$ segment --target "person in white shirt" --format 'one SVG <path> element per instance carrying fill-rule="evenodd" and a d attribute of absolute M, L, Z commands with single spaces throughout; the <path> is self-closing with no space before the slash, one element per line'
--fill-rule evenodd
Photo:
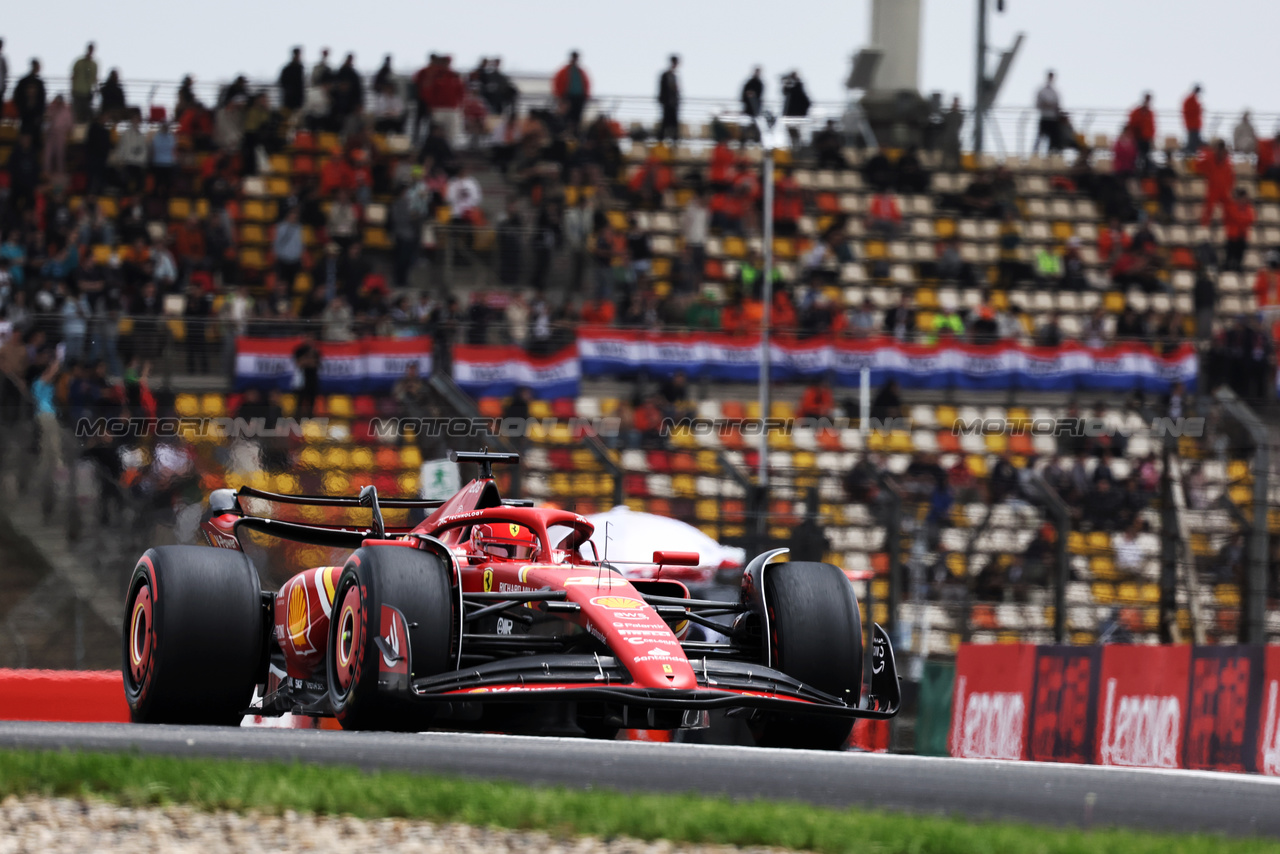
<path fill-rule="evenodd" d="M 468 167 L 463 165 L 456 176 L 449 181 L 446 192 L 446 198 L 455 220 L 466 220 L 471 212 L 480 206 L 482 199 L 482 192 L 478 181 L 471 175 Z"/>
<path fill-rule="evenodd" d="M 1133 523 L 1122 533 L 1116 536 L 1113 542 L 1113 550 L 1115 566 L 1119 572 L 1129 575 L 1136 575 L 1140 572 L 1146 557 L 1138 537 L 1138 532 L 1141 522 L 1135 519 Z"/>
<path fill-rule="evenodd" d="M 146 135 L 142 132 L 136 116 L 120 134 L 115 148 L 111 156 L 115 165 L 120 172 L 128 192 L 134 192 L 141 187 L 148 160 L 149 145 Z"/>
<path fill-rule="evenodd" d="M 1039 116 L 1039 126 L 1032 152 L 1033 156 L 1038 152 L 1041 138 L 1046 139 L 1046 154 L 1061 150 L 1059 130 L 1060 104 L 1059 96 L 1054 85 L 1055 75 L 1053 71 L 1049 71 L 1044 85 L 1038 92 L 1036 98 L 1036 106 Z"/>
<path fill-rule="evenodd" d="M 1246 110 L 1243 114 L 1233 133 L 1233 148 L 1237 153 L 1246 154 L 1255 154 L 1257 150 L 1257 135 L 1251 121 L 1250 112 Z"/>
<path fill-rule="evenodd" d="M 705 263 L 705 246 L 708 235 L 710 215 L 701 190 L 692 197 L 680 216 L 680 231 L 686 246 L 690 249 L 695 269 L 701 272 Z"/>

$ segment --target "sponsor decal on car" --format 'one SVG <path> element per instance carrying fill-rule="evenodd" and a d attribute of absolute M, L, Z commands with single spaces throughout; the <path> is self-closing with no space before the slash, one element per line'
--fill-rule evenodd
<path fill-rule="evenodd" d="M 670 636 L 670 631 L 665 629 L 651 628 L 624 628 L 618 630 L 619 634 L 625 636 L 632 635 L 651 636 L 666 638 Z"/>
<path fill-rule="evenodd" d="M 597 577 L 578 576 L 567 578 L 562 582 L 563 586 L 591 586 L 610 589 L 629 586 L 629 582 L 625 579 L 612 575 L 602 575 Z"/>
<path fill-rule="evenodd" d="M 624 611 L 635 611 L 644 609 L 644 603 L 633 598 L 618 596 L 601 596 L 590 599 L 591 604 L 611 610 Z"/>
<path fill-rule="evenodd" d="M 305 583 L 300 580 L 294 584 L 289 594 L 288 615 L 288 635 L 291 643 L 296 651 L 302 651 L 304 647 L 309 646 L 306 636 L 309 625 L 309 609 L 306 592 Z"/>
<path fill-rule="evenodd" d="M 680 646 L 678 642 L 674 640 L 649 637 L 631 637 L 622 639 L 632 645 L 637 645 L 654 644 L 676 648 Z"/>
<path fill-rule="evenodd" d="M 527 585 L 504 582 L 500 582 L 498 586 L 498 592 L 510 592 L 521 593 L 534 592 L 538 589 Z"/>
<path fill-rule="evenodd" d="M 483 592 L 492 592 L 493 579 L 494 574 L 492 569 L 486 568 L 483 572 Z"/>
<path fill-rule="evenodd" d="M 614 622 L 615 626 L 625 625 L 628 622 L 641 622 L 652 623 L 651 615 L 643 612 L 619 612 L 610 615 L 618 620 L 627 622 Z"/>

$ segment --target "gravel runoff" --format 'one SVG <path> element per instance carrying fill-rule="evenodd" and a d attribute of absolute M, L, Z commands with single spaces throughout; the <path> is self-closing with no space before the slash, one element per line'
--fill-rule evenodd
<path fill-rule="evenodd" d="M 547 834 L 403 819 L 364 820 L 351 817 L 313 816 L 288 811 L 281 815 L 222 811 L 205 812 L 181 805 L 136 808 L 120 806 L 102 800 L 9 796 L 0 802 L 0 854 L 55 854 L 65 852 L 185 852 L 192 854 L 277 854 L 281 851 L 306 852 L 394 851 L 427 854 L 648 854 L 782 854 L 784 849 L 648 842 L 624 838 L 607 840 L 591 837 L 555 838 Z"/>

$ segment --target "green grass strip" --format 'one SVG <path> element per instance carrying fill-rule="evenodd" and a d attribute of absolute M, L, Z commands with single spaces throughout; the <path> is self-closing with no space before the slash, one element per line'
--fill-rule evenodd
<path fill-rule="evenodd" d="M 1115 830 L 1062 830 L 1003 822 L 971 822 L 960 819 L 863 810 L 836 810 L 789 802 L 741 801 L 696 795 L 626 794 L 610 790 L 586 791 L 393 772 L 368 773 L 348 767 L 214 759 L 183 759 L 140 755 L 0 750 L 0 798 L 11 794 L 102 798 L 131 807 L 183 803 L 205 810 L 255 810 L 266 813 L 297 812 L 375 818 L 395 817 L 549 832 L 558 836 L 586 835 L 748 846 L 767 845 L 835 854 L 854 852 L 861 854 L 1056 854 L 1060 852 L 1135 854 L 1227 854 L 1280 850 L 1275 842 L 1201 835 L 1179 836 Z"/>

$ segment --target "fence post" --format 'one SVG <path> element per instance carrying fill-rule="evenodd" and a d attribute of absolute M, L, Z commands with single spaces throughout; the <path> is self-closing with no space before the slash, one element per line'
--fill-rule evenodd
<path fill-rule="evenodd" d="M 1248 557 L 1242 594 L 1242 618 L 1240 624 L 1240 642 L 1246 644 L 1264 644 L 1266 635 L 1265 614 L 1267 586 L 1267 568 L 1269 556 L 1268 499 L 1270 464 L 1269 442 L 1270 436 L 1267 427 L 1253 410 L 1226 386 L 1215 391 L 1215 397 L 1223 407 L 1249 434 L 1254 443 L 1252 466 L 1253 485 L 1252 498 L 1253 515 L 1248 544 Z"/>
<path fill-rule="evenodd" d="M 1056 551 L 1056 566 L 1054 598 L 1054 644 L 1061 645 L 1066 644 L 1066 590 L 1070 577 L 1070 556 L 1068 550 L 1068 541 L 1070 530 L 1070 517 L 1068 508 L 1056 491 L 1044 480 L 1040 472 L 1029 472 L 1027 482 L 1044 502 L 1046 509 L 1055 522 L 1057 532 Z"/>

